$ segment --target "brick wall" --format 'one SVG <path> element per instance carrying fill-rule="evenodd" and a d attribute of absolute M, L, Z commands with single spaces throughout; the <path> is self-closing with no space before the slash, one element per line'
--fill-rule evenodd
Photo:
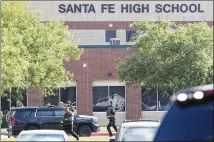
<path fill-rule="evenodd" d="M 116 68 L 117 60 L 120 56 L 121 59 L 130 54 L 132 54 L 127 51 L 127 49 L 121 48 L 113 49 L 115 48 L 108 48 L 110 49 L 104 48 L 106 49 L 86 49 L 84 50 L 84 54 L 82 55 L 80 60 L 76 61 L 72 61 L 68 62 L 65 64 L 65 68 L 74 72 L 74 77 L 77 82 L 78 90 L 77 88 L 78 98 L 77 108 L 79 114 L 84 114 L 93 115 L 92 108 L 92 98 L 93 100 L 92 91 L 92 81 L 103 80 L 118 80 L 118 76 Z M 139 87 L 138 89 L 134 89 L 130 87 L 126 89 L 126 94 L 127 100 L 126 105 L 127 109 L 127 116 L 129 119 L 134 118 L 140 118 L 141 114 L 141 93 Z M 112 71 L 112 76 L 107 75 L 108 71 Z M 87 67 L 83 68 L 83 64 L 87 64 Z"/>
<path fill-rule="evenodd" d="M 141 86 L 139 85 L 135 85 L 137 86 L 131 86 L 127 87 L 127 96 L 126 101 L 129 103 L 126 103 L 126 119 L 130 120 L 131 119 L 140 119 L 142 110 L 141 107 Z"/>
<path fill-rule="evenodd" d="M 88 49 L 84 49 L 84 54 L 82 55 L 80 60 L 73 60 L 65 63 L 65 68 L 70 71 L 74 73 L 74 78 L 77 83 L 77 108 L 78 114 L 87 115 L 93 115 L 93 111 L 92 106 L 93 106 L 92 85 L 92 81 L 107 80 L 119 80 L 116 68 L 118 57 L 123 58 L 131 53 L 124 48 L 92 48 Z M 139 119 L 141 115 L 141 91 L 139 85 L 138 88 L 126 87 L 126 119 Z M 40 92 L 35 89 L 30 89 L 28 95 L 29 93 L 29 105 L 43 105 L 44 101 L 43 97 L 41 96 Z M 112 76 L 108 76 L 108 71 L 112 72 Z M 87 67 L 83 67 L 83 63 L 87 65 Z"/>
<path fill-rule="evenodd" d="M 31 88 L 30 90 L 29 88 L 27 93 L 28 95 L 27 99 L 28 97 L 28 106 L 40 106 L 44 105 L 44 97 L 42 95 L 41 91 L 38 89 Z"/>

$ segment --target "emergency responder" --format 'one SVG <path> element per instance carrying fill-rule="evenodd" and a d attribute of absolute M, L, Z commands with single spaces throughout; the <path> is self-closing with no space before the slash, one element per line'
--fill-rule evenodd
<path fill-rule="evenodd" d="M 63 102 L 59 102 L 58 105 L 60 107 L 64 107 L 64 103 Z"/>
<path fill-rule="evenodd" d="M 22 102 L 18 101 L 17 100 L 16 107 L 24 107 Z"/>
<path fill-rule="evenodd" d="M 71 103 L 69 100 L 66 102 L 66 107 L 67 105 L 70 109 Z"/>
<path fill-rule="evenodd" d="M 1 110 L 0 115 L 0 119 L 2 125 L 2 122 L 3 114 Z"/>
<path fill-rule="evenodd" d="M 112 133 L 110 127 L 113 127 L 116 132 L 117 132 L 117 128 L 115 124 L 115 111 L 113 109 L 112 105 L 109 105 L 108 108 L 107 113 L 107 117 L 109 120 L 109 124 L 107 125 L 107 129 L 109 133 L 110 138 L 112 135 Z"/>
<path fill-rule="evenodd" d="M 70 133 L 72 136 L 76 138 L 76 140 L 79 140 L 79 136 L 73 131 L 73 126 L 72 128 L 73 122 L 73 118 L 72 120 L 73 115 L 71 111 L 70 112 L 69 107 L 66 107 L 65 110 L 65 112 L 63 120 L 63 127 L 64 131 L 68 134 Z"/>
<path fill-rule="evenodd" d="M 71 106 L 71 110 L 75 117 L 77 114 L 77 112 L 74 106 L 72 104 Z"/>

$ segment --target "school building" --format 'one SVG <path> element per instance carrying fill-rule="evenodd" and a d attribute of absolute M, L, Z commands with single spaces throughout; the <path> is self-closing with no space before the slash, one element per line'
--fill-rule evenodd
<path fill-rule="evenodd" d="M 43 97 L 41 93 L 38 89 L 32 88 L 27 91 L 27 106 L 34 106 L 42 105 L 49 103 L 57 105 L 59 101 L 63 101 L 65 103 L 68 99 L 76 106 L 78 114 L 87 115 L 93 115 L 99 118 L 101 124 L 105 124 L 107 121 L 105 112 L 109 103 L 111 103 L 117 110 L 117 123 L 119 123 L 126 119 L 138 119 L 141 117 L 147 119 L 152 119 L 159 118 L 163 113 L 163 109 L 161 109 L 155 105 L 164 106 L 168 103 L 168 98 L 163 98 L 159 100 L 156 100 L 156 92 L 147 96 L 143 94 L 140 83 L 136 88 L 128 87 L 126 86 L 126 82 L 120 82 L 119 79 L 116 68 L 118 58 L 123 58 L 132 54 L 128 49 L 132 44 L 130 40 L 131 36 L 135 33 L 135 29 L 133 29 L 132 24 L 135 21 L 157 21 L 167 20 L 174 21 L 179 24 L 184 24 L 202 21 L 208 22 L 211 25 L 213 25 L 213 1 L 125 1 L 116 0 L 108 1 L 85 1 L 80 0 L 76 1 L 32 1 L 31 3 L 30 10 L 38 9 L 42 11 L 42 20 L 45 21 L 51 20 L 59 18 L 68 26 L 73 37 L 73 41 L 78 41 L 79 47 L 84 49 L 84 53 L 79 60 L 74 60 L 66 62 L 65 65 L 66 70 L 72 71 L 74 74 L 74 79 L 68 88 L 59 88 L 56 92 L 57 96 Z"/>

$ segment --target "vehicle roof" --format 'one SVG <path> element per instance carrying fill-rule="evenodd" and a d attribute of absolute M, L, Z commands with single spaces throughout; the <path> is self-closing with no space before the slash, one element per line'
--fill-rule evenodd
<path fill-rule="evenodd" d="M 31 106 L 29 107 L 19 107 L 11 108 L 11 110 L 16 110 L 29 109 L 34 109 L 43 108 L 41 109 L 45 108 L 49 108 L 60 109 L 64 109 L 64 108 L 57 106 Z"/>
<path fill-rule="evenodd" d="M 209 91 L 213 93 L 214 89 L 214 85 L 213 87 L 214 84 L 210 84 L 206 85 L 198 86 L 193 87 L 180 90 L 173 95 L 177 95 L 181 93 L 192 93 L 197 91 L 208 92 Z"/>
<path fill-rule="evenodd" d="M 62 130 L 26 130 L 28 131 L 23 130 L 20 134 L 62 134 L 65 132 Z"/>
<path fill-rule="evenodd" d="M 12 110 L 16 110 L 29 109 L 37 109 L 39 107 L 33 106 L 29 107 L 15 107 L 10 109 Z"/>
<path fill-rule="evenodd" d="M 138 126 L 145 127 L 157 127 L 161 124 L 158 122 L 146 121 L 142 121 L 140 122 L 126 122 L 121 125 L 124 127 L 134 127 Z"/>

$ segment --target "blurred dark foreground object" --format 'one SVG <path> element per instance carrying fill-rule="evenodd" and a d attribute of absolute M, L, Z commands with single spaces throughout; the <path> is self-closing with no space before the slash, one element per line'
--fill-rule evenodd
<path fill-rule="evenodd" d="M 213 123 L 214 119 L 213 116 L 214 106 L 213 108 L 214 102 L 214 93 L 213 84 L 208 85 L 200 86 L 199 86 L 186 89 L 180 91 L 174 94 L 174 100 L 172 100 L 171 105 L 161 124 L 160 128 L 158 130 L 154 139 L 154 141 L 214 141 L 213 130 Z"/>

